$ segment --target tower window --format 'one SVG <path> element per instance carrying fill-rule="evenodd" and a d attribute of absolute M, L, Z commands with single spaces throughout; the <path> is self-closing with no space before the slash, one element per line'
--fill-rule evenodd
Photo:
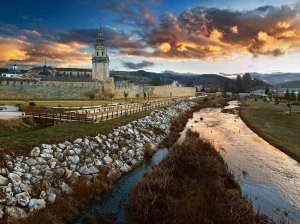
<path fill-rule="evenodd" d="M 102 57 L 104 53 L 102 51 Z"/>
<path fill-rule="evenodd" d="M 99 52 L 97 52 L 97 56 L 99 56 Z"/>

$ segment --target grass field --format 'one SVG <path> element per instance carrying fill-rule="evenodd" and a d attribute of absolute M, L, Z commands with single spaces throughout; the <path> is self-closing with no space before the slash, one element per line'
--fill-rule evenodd
<path fill-rule="evenodd" d="M 65 141 L 66 140 L 73 140 L 80 137 L 90 136 L 94 136 L 98 134 L 105 134 L 109 133 L 112 129 L 136 119 L 144 117 L 148 115 L 152 111 L 144 111 L 138 113 L 132 114 L 95 124 L 94 123 L 76 122 L 63 123 L 57 126 L 47 126 L 33 125 L 29 126 L 25 125 L 19 125 L 14 122 L 8 122 L 4 120 L 0 120 L 0 149 L 4 149 L 2 152 L 10 153 L 8 152 L 24 153 L 29 151 L 35 146 L 45 143 L 53 144 Z"/>
<path fill-rule="evenodd" d="M 241 110 L 241 116 L 248 126 L 259 135 L 270 143 L 298 161 L 300 163 L 300 106 L 292 105 L 292 116 L 289 115 L 289 109 L 286 103 L 282 103 L 276 106 L 273 101 L 268 104 L 260 100 L 255 102 L 253 98 L 245 101 L 245 106 Z"/>
<path fill-rule="evenodd" d="M 76 100 L 78 101 L 72 100 L 53 100 L 55 101 L 49 100 L 30 100 L 26 101 L 20 100 L 0 100 L 0 105 L 9 105 L 13 106 L 18 105 L 28 106 L 30 101 L 31 102 L 35 102 L 36 106 L 40 106 L 45 107 L 45 106 L 50 107 L 76 107 L 93 106 L 106 104 L 110 104 L 112 102 L 109 100 L 93 100 L 95 101 L 87 100 Z M 133 102 L 145 102 L 149 100 L 145 100 L 141 97 L 137 98 L 129 98 L 128 97 L 127 102 L 131 102 L 131 99 L 132 99 Z M 118 102 L 124 103 L 126 99 L 114 99 L 113 102 L 116 103 L 120 103 Z M 152 97 L 151 96 L 150 101 L 164 99 L 169 99 L 169 97 L 165 98 Z"/>

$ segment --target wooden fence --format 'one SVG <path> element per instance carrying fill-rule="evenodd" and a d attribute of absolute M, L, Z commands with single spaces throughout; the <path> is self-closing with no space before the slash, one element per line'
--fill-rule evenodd
<path fill-rule="evenodd" d="M 188 98 L 173 98 L 175 99 L 161 100 L 153 101 L 145 103 L 138 103 L 123 105 L 102 107 L 83 109 L 70 110 L 56 113 L 52 111 L 50 112 L 42 111 L 44 112 L 27 112 L 26 115 L 34 118 L 38 122 L 46 124 L 53 125 L 60 122 L 70 122 L 74 121 L 85 122 L 96 123 L 107 120 L 143 111 L 152 110 L 156 108 L 167 106 L 186 100 Z"/>

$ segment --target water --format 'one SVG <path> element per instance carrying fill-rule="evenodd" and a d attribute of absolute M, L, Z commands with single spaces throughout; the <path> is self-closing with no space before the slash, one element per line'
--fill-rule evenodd
<path fill-rule="evenodd" d="M 111 223 L 111 219 L 115 223 L 121 224 L 122 223 L 131 223 L 130 218 L 127 214 L 127 210 L 125 202 L 130 192 L 138 183 L 141 178 L 145 172 L 149 171 L 154 165 L 156 165 L 167 155 L 168 151 L 167 149 L 162 149 L 155 153 L 150 161 L 146 163 L 140 167 L 134 170 L 130 173 L 122 177 L 115 183 L 113 185 L 112 189 L 101 196 L 101 200 L 95 202 L 89 209 L 84 212 L 81 216 L 75 223 L 79 224 L 94 223 L 104 223 L 103 219 L 107 219 L 107 223 Z"/>
<path fill-rule="evenodd" d="M 268 216 L 274 218 L 277 223 L 284 212 L 288 214 L 287 218 L 294 223 L 300 223 L 300 167 L 299 163 L 268 143 L 257 135 L 247 127 L 237 114 L 221 113 L 221 108 L 207 108 L 195 113 L 193 118 L 187 123 L 185 131 L 189 128 L 200 133 L 200 136 L 206 138 L 211 141 L 220 152 L 226 163 L 240 185 L 243 192 L 253 203 L 255 209 Z M 229 106 L 224 109 L 231 109 L 239 106 L 237 101 L 231 101 Z M 184 131 L 181 138 L 184 139 Z M 199 117 L 203 117 L 202 122 Z"/>

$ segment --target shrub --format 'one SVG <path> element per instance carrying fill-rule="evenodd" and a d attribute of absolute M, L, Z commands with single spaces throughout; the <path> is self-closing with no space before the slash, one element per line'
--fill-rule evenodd
<path fill-rule="evenodd" d="M 35 107 L 36 105 L 36 103 L 32 101 L 30 102 L 29 103 L 30 108 L 31 107 Z"/>

